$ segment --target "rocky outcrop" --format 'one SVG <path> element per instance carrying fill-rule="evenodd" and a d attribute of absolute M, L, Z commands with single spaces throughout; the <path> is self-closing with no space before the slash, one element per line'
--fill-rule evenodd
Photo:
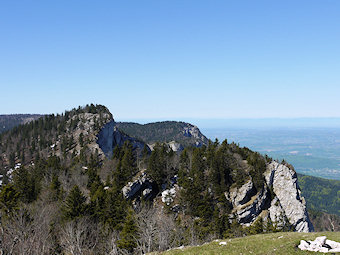
<path fill-rule="evenodd" d="M 256 194 L 256 190 L 253 184 L 252 180 L 250 180 L 247 182 L 242 186 L 239 189 L 235 188 L 230 191 L 229 195 L 229 199 L 235 207 L 242 205 L 246 203 L 250 200 L 252 196 Z"/>
<path fill-rule="evenodd" d="M 100 131 L 97 136 L 97 143 L 102 151 L 103 151 L 105 155 L 109 157 L 112 156 L 113 149 L 117 146 L 121 146 L 123 145 L 125 141 L 129 141 L 132 145 L 134 149 L 137 149 L 142 150 L 146 144 L 121 132 L 115 125 L 115 124 L 114 120 L 111 120 L 111 121 L 104 125 L 102 129 Z M 150 149 L 147 146 L 148 150 Z"/>
<path fill-rule="evenodd" d="M 208 142 L 207 138 L 201 133 L 197 126 L 192 125 L 190 124 L 186 124 L 188 125 L 184 127 L 182 132 L 185 137 L 192 137 L 196 139 L 195 145 L 198 147 L 201 147 L 202 145 L 206 145 Z"/>
<path fill-rule="evenodd" d="M 174 141 L 172 141 L 168 143 L 168 145 L 172 150 L 172 151 L 176 152 L 180 152 L 184 150 L 184 148 L 181 144 Z"/>
<path fill-rule="evenodd" d="M 270 207 L 280 204 L 281 207 L 290 224 L 294 227 L 296 231 L 301 232 L 309 232 L 314 230 L 312 224 L 309 219 L 304 198 L 301 196 L 301 192 L 298 186 L 297 181 L 297 176 L 295 171 L 287 167 L 286 165 L 280 164 L 274 161 L 268 165 L 267 170 L 265 174 L 265 179 L 267 184 L 273 191 L 277 198 L 277 201 L 269 207 L 269 211 L 276 212 L 272 214 L 275 215 L 279 214 L 280 209 Z"/>
<path fill-rule="evenodd" d="M 239 223 L 248 226 L 256 220 L 256 219 L 261 213 L 264 210 L 268 207 L 268 203 L 270 203 L 270 196 L 267 187 L 263 187 L 260 191 L 256 193 L 256 190 L 252 181 L 251 179 L 239 188 L 233 188 L 228 195 L 226 194 L 227 199 L 232 203 L 233 209 L 232 213 L 235 214 Z"/>
<path fill-rule="evenodd" d="M 233 207 L 232 214 L 235 215 L 239 223 L 249 226 L 251 224 L 259 217 L 263 217 L 262 212 L 266 211 L 266 218 L 271 220 L 277 228 L 282 228 L 287 225 L 292 225 L 297 232 L 308 232 L 313 231 L 313 226 L 309 219 L 304 198 L 301 197 L 301 193 L 297 183 L 297 176 L 295 171 L 284 165 L 273 161 L 267 166 L 267 170 L 264 175 L 265 182 L 261 190 L 257 191 L 251 179 L 239 188 L 234 187 L 225 193 L 226 198 L 230 201 Z"/>
<path fill-rule="evenodd" d="M 170 205 L 174 200 L 176 196 L 176 194 L 179 188 L 178 185 L 174 185 L 172 188 L 164 190 L 161 194 L 162 198 L 162 202 L 166 204 L 166 205 Z"/>
<path fill-rule="evenodd" d="M 132 200 L 138 197 L 138 198 L 142 197 L 144 200 L 148 200 L 152 199 L 156 196 L 158 192 L 155 185 L 152 180 L 149 179 L 145 173 L 142 173 L 137 179 L 131 182 L 129 182 L 123 187 L 122 192 L 125 198 L 128 199 Z"/>

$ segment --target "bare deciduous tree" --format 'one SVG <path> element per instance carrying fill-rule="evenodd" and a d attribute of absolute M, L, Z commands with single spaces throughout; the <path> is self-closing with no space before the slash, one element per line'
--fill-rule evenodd
<path fill-rule="evenodd" d="M 64 250 L 69 253 L 73 255 L 80 255 L 93 254 L 98 244 L 99 238 L 99 230 L 97 225 L 92 222 L 87 218 L 83 218 L 74 220 L 65 224 L 61 229 L 60 243 Z"/>
<path fill-rule="evenodd" d="M 163 251 L 170 248 L 174 247 L 179 239 L 176 234 L 179 231 L 176 231 L 176 225 L 174 220 L 173 215 L 168 215 L 164 213 L 162 208 L 150 206 L 141 206 L 140 210 L 138 211 L 136 216 L 140 234 L 138 241 L 137 251 L 143 254 L 148 253 L 152 251 Z"/>
<path fill-rule="evenodd" d="M 42 208 L 37 212 L 31 212 L 26 208 L 22 208 L 5 219 L 2 219 L 1 226 L 2 249 L 5 254 L 28 254 L 26 255 L 35 254 L 49 254 L 52 246 L 49 229 L 51 218 L 50 216 L 55 209 L 52 204 Z"/>

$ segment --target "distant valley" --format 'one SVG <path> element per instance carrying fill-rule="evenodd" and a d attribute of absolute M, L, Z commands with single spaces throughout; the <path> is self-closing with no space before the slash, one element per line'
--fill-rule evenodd
<path fill-rule="evenodd" d="M 328 128 L 324 127 L 314 127 L 303 128 L 299 127 L 285 128 L 274 127 L 268 128 L 261 127 L 253 128 L 240 127 L 242 128 L 231 127 L 233 128 L 201 128 L 202 132 L 210 139 L 218 138 L 220 140 L 228 139 L 229 142 L 234 141 L 242 146 L 246 146 L 276 159 L 284 159 L 292 164 L 298 173 L 325 178 L 340 180 L 340 128 L 332 127 Z"/>

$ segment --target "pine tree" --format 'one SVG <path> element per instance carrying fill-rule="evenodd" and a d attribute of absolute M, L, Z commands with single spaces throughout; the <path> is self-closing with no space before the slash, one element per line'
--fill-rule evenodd
<path fill-rule="evenodd" d="M 61 184 L 59 180 L 57 175 L 53 175 L 52 180 L 50 186 L 51 194 L 51 198 L 54 202 L 55 201 L 59 200 L 62 196 L 62 189 Z"/>
<path fill-rule="evenodd" d="M 71 220 L 79 217 L 84 215 L 85 213 L 86 207 L 86 203 L 85 205 L 86 198 L 82 193 L 78 186 L 76 184 L 71 190 L 69 194 L 66 198 L 63 209 L 64 217 Z"/>
<path fill-rule="evenodd" d="M 6 184 L 8 185 L 3 186 L 0 192 L 0 207 L 3 212 L 5 212 L 5 215 L 11 212 L 12 212 L 17 208 L 19 200 L 19 194 L 15 189 L 14 185 L 12 184 Z"/>
<path fill-rule="evenodd" d="M 155 181 L 159 188 L 163 183 L 163 181 L 165 177 L 165 171 L 167 166 L 166 155 L 166 151 L 165 146 L 160 145 L 156 144 L 149 158 L 147 172 L 151 179 Z"/>
<path fill-rule="evenodd" d="M 137 246 L 137 244 L 138 228 L 135 222 L 135 220 L 133 216 L 133 211 L 130 209 L 127 216 L 122 230 L 120 234 L 121 239 L 117 242 L 119 248 L 127 250 L 130 253 L 134 252 L 133 251 Z"/>

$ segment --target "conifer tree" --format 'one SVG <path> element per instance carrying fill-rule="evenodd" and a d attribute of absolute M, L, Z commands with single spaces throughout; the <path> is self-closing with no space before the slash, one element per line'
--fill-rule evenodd
<path fill-rule="evenodd" d="M 50 185 L 51 193 L 51 198 L 54 202 L 55 201 L 59 200 L 62 196 L 62 189 L 61 184 L 59 180 L 57 175 L 53 175 L 52 180 Z"/>
<path fill-rule="evenodd" d="M 133 211 L 130 209 L 127 216 L 122 230 L 120 234 L 120 239 L 117 243 L 119 248 L 127 250 L 130 253 L 134 252 L 133 251 L 137 246 L 137 244 L 138 228 L 136 224 L 135 220 L 133 216 Z"/>
<path fill-rule="evenodd" d="M 157 184 L 159 188 L 162 184 L 165 177 L 165 170 L 167 165 L 166 158 L 166 151 L 165 146 L 159 145 L 161 144 L 156 144 L 153 151 L 152 151 L 148 161 L 148 165 L 147 172 L 152 179 L 153 180 L 157 183 Z"/>
<path fill-rule="evenodd" d="M 14 185 L 10 183 L 4 186 L 3 186 L 0 192 L 0 207 L 3 212 L 5 212 L 5 215 L 9 213 L 14 211 L 17 208 L 19 200 L 19 194 L 15 189 Z"/>
<path fill-rule="evenodd" d="M 84 215 L 85 213 L 86 207 L 86 203 L 85 205 L 86 198 L 82 193 L 78 186 L 76 184 L 71 190 L 69 194 L 66 198 L 63 209 L 64 215 L 65 218 L 71 220 L 79 217 Z"/>

